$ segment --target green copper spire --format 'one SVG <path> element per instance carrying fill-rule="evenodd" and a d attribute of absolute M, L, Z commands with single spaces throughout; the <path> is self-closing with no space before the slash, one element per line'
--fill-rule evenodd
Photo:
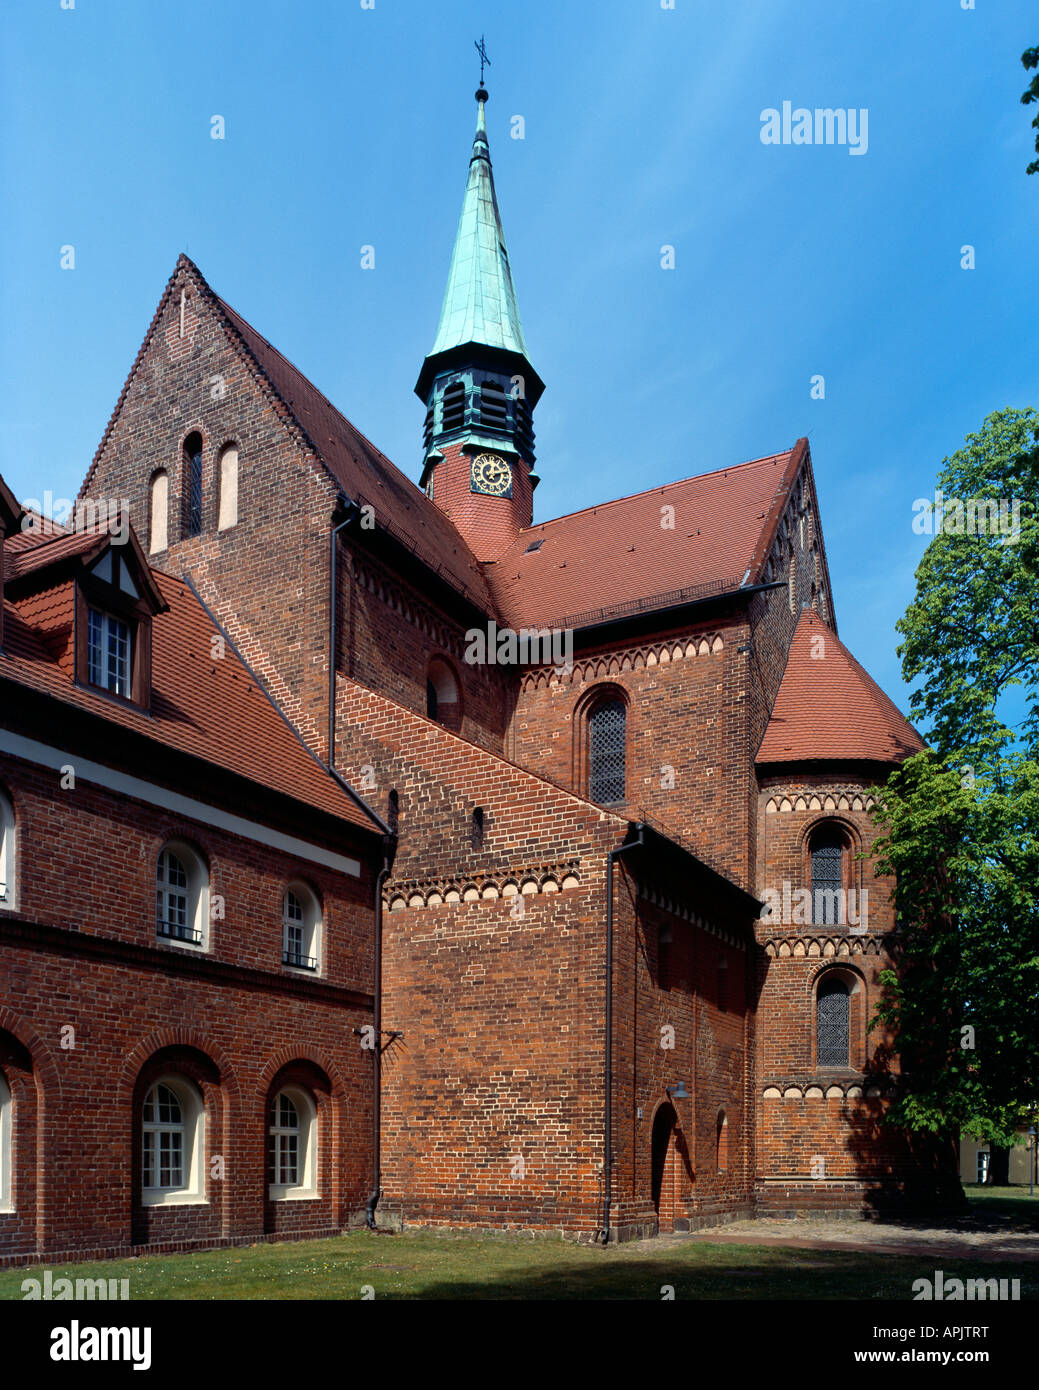
<path fill-rule="evenodd" d="M 485 104 L 489 96 L 482 86 L 477 92 L 478 118 L 467 183 L 437 334 L 430 356 L 470 343 L 502 349 L 527 357 L 527 353 L 496 196 L 485 123 Z"/>
<path fill-rule="evenodd" d="M 532 411 L 546 388 L 528 358 L 494 186 L 486 131 L 485 110 L 488 95 L 481 82 L 476 94 L 478 115 L 466 189 L 435 344 L 422 364 L 415 390 L 427 407 L 423 438 L 422 486 L 436 490 L 433 473 L 449 454 L 453 460 L 440 473 L 442 487 L 471 453 L 509 454 L 524 463 L 523 481 L 535 487 Z M 482 66 L 488 61 L 481 41 L 477 46 Z M 479 479 L 473 476 L 472 489 L 479 493 Z"/>

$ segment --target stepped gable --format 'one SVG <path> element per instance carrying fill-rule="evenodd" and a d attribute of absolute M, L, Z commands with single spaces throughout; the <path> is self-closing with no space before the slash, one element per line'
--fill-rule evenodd
<path fill-rule="evenodd" d="M 897 762 L 925 748 L 924 740 L 816 612 L 804 609 L 789 648 L 787 663 L 768 726 L 756 757 L 757 764 L 800 762 L 847 761 Z"/>
<path fill-rule="evenodd" d="M 786 452 L 696 476 L 592 507 L 525 529 L 497 564 L 486 568 L 491 588 L 504 620 L 512 626 L 583 626 L 600 618 L 665 607 L 754 584 L 760 576 L 781 510 L 808 447 L 803 439 Z M 661 527 L 665 506 L 674 507 L 674 529 Z"/>

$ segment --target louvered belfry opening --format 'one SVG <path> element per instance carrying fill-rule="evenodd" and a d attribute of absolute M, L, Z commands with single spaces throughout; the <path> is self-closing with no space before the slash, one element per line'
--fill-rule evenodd
<path fill-rule="evenodd" d="M 465 422 L 465 385 L 460 382 L 454 382 L 447 386 L 443 393 L 442 406 L 442 429 L 444 433 L 462 429 Z"/>
<path fill-rule="evenodd" d="M 594 709 L 589 718 L 589 799 L 601 804 L 621 803 L 625 798 L 626 711 L 624 703 L 619 699 L 611 699 L 603 702 Z"/>
<path fill-rule="evenodd" d="M 850 994 L 846 982 L 839 978 L 829 978 L 820 983 L 817 994 L 817 1065 L 822 1066 L 848 1066 L 850 1043 Z"/>
<path fill-rule="evenodd" d="M 499 382 L 485 381 L 481 388 L 480 409 L 481 423 L 488 426 L 505 430 L 507 426 L 507 402 L 505 392 Z"/>

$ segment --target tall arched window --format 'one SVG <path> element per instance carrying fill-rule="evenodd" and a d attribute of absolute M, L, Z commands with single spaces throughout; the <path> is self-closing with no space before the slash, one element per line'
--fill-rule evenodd
<path fill-rule="evenodd" d="M 316 1146 L 316 1108 L 310 1095 L 300 1087 L 294 1086 L 280 1091 L 271 1101 L 268 1119 L 268 1170 L 269 1194 L 272 1200 L 298 1199 L 317 1195 L 315 1150 Z"/>
<path fill-rule="evenodd" d="M 4 794 L 0 791 L 0 909 L 12 909 L 15 904 L 15 869 L 16 865 L 15 844 L 15 823 L 12 805 Z"/>
<path fill-rule="evenodd" d="M 626 710 L 624 702 L 618 698 L 609 698 L 597 705 L 590 714 L 588 721 L 588 795 L 590 800 L 602 804 L 622 802 L 625 796 L 626 736 Z"/>
<path fill-rule="evenodd" d="M 159 854 L 156 870 L 156 931 L 159 938 L 208 949 L 208 874 L 204 863 L 196 851 L 183 842 L 170 842 Z"/>
<path fill-rule="evenodd" d="M 203 1104 L 201 1095 L 193 1084 L 184 1077 L 170 1075 L 157 1080 L 146 1093 L 142 1109 L 142 1200 L 145 1205 L 152 1205 L 203 1200 Z"/>
<path fill-rule="evenodd" d="M 850 991 L 847 982 L 838 975 L 826 975 L 819 982 L 816 994 L 817 1045 L 816 1049 L 817 1065 L 846 1067 L 850 1066 Z"/>
<path fill-rule="evenodd" d="M 193 537 L 201 534 L 203 526 L 202 464 L 203 442 L 200 434 L 194 432 L 185 439 L 183 454 L 183 484 L 184 536 Z"/>
<path fill-rule="evenodd" d="M 725 1110 L 721 1109 L 718 1113 L 716 1124 L 716 1164 L 718 1172 L 725 1172 L 728 1167 L 728 1125 Z"/>
<path fill-rule="evenodd" d="M 152 476 L 150 485 L 149 528 L 149 553 L 154 554 L 167 550 L 168 545 L 168 506 L 169 478 L 166 470 L 159 470 Z"/>
<path fill-rule="evenodd" d="M 811 869 L 812 907 L 812 920 L 813 924 L 832 925 L 845 924 L 847 920 L 847 906 L 844 891 L 844 864 L 847 842 L 840 828 L 834 825 L 823 825 L 812 833 L 809 843 Z"/>
<path fill-rule="evenodd" d="M 0 1212 L 9 1212 L 13 1210 L 13 1191 L 11 1165 L 12 1147 L 12 1108 L 11 1093 L 4 1076 L 0 1072 Z"/>
<path fill-rule="evenodd" d="M 320 904 L 315 893 L 304 882 L 294 882 L 286 889 L 283 900 L 283 963 L 292 968 L 314 971 L 319 969 L 321 913 Z"/>
<path fill-rule="evenodd" d="M 219 496 L 218 531 L 228 529 L 236 525 L 238 520 L 238 450 L 236 444 L 228 444 L 221 451 L 219 465 Z"/>

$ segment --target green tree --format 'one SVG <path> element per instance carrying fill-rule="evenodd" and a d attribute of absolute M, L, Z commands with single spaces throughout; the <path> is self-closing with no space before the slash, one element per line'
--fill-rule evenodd
<path fill-rule="evenodd" d="M 1039 72 L 1022 95 L 1021 100 L 1022 104 L 1030 104 L 1034 102 L 1039 102 Z M 1039 69 L 1039 46 L 1025 50 L 1021 60 L 1026 70 Z M 1029 165 L 1026 172 L 1030 175 L 1039 171 L 1039 159 Z M 1033 128 L 1039 131 L 1039 114 L 1032 122 Z M 1039 153 L 1039 133 L 1036 137 L 1036 149 Z"/>
<path fill-rule="evenodd" d="M 890 1118 L 916 1131 L 965 1132 L 1006 1147 L 1039 1098 L 1039 571 L 1039 529 L 1034 502 L 1039 484 L 1039 417 L 1034 410 L 1006 410 L 993 414 L 942 467 L 929 518 L 933 535 L 916 573 L 916 595 L 898 626 L 904 678 L 919 682 L 911 701 L 912 715 L 926 726 L 930 747 L 901 765 L 877 794 L 877 869 L 897 876 L 898 933 L 894 947 L 897 968 L 884 973 L 885 996 L 875 1018 L 895 1030 L 907 1085 Z M 994 527 L 992 509 L 976 504 L 986 498 L 1004 504 Z"/>

